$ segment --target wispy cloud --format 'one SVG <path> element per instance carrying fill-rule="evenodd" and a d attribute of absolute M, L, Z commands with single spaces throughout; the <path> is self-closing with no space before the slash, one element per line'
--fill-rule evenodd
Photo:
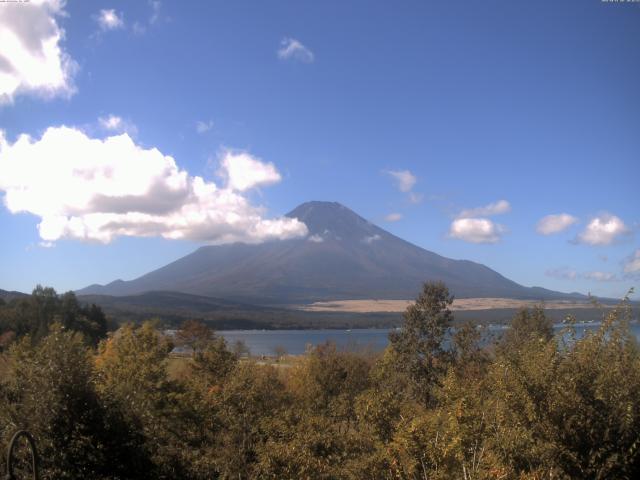
<path fill-rule="evenodd" d="M 157 0 L 150 0 L 149 3 L 151 7 L 151 14 L 149 18 L 149 23 L 152 25 L 156 24 L 159 20 L 160 18 L 161 2 Z"/>
<path fill-rule="evenodd" d="M 414 192 L 413 189 L 418 179 L 410 170 L 384 170 L 381 172 L 389 176 L 390 176 L 395 187 L 400 191 L 406 194 L 409 202 L 413 204 L 417 204 L 421 202 L 424 197 L 422 193 Z"/>
<path fill-rule="evenodd" d="M 384 217 L 384 220 L 387 222 L 396 222 L 402 219 L 403 217 L 404 216 L 400 213 L 394 212 L 395 213 L 390 213 Z"/>
<path fill-rule="evenodd" d="M 424 197 L 425 196 L 421 193 L 413 192 L 409 192 L 408 195 L 408 199 L 410 203 L 416 204 L 421 203 Z"/>
<path fill-rule="evenodd" d="M 138 35 L 142 35 L 146 33 L 149 28 L 154 26 L 160 23 L 162 18 L 161 12 L 162 8 L 162 2 L 155 0 L 149 0 L 148 4 L 150 8 L 150 13 L 148 19 L 145 21 L 134 21 L 132 28 L 134 33 Z"/>
<path fill-rule="evenodd" d="M 585 272 L 587 273 L 582 274 L 583 278 L 596 281 L 603 282 L 615 281 L 618 279 L 614 273 L 598 271 Z"/>
<path fill-rule="evenodd" d="M 597 271 L 591 271 L 582 273 L 578 273 L 576 270 L 566 267 L 562 267 L 554 269 L 550 269 L 545 272 L 547 276 L 559 279 L 568 280 L 574 280 L 581 278 L 594 281 L 603 282 L 619 281 L 619 280 L 616 274 L 611 272 Z"/>
<path fill-rule="evenodd" d="M 630 232 L 630 230 L 620 218 L 614 215 L 605 213 L 595 217 L 590 221 L 582 232 L 576 237 L 576 242 L 593 246 L 608 245 L 612 243 L 619 237 Z"/>
<path fill-rule="evenodd" d="M 111 114 L 104 117 L 98 117 L 98 122 L 101 128 L 106 131 L 119 133 L 126 132 L 133 136 L 137 135 L 137 127 L 131 122 L 122 118 L 122 117 L 115 115 Z"/>
<path fill-rule="evenodd" d="M 542 235 L 550 235 L 562 232 L 579 221 L 577 218 L 567 213 L 562 213 L 560 214 L 554 214 L 543 217 L 538 223 L 536 227 L 537 232 Z"/>
<path fill-rule="evenodd" d="M 415 185 L 417 181 L 417 177 L 408 170 L 389 170 L 384 172 L 391 176 L 394 181 L 395 186 L 402 192 L 406 193 L 411 191 Z"/>
<path fill-rule="evenodd" d="M 625 259 L 623 263 L 623 270 L 625 274 L 629 274 L 633 275 L 638 274 L 640 275 L 640 249 L 636 249 L 635 252 Z"/>
<path fill-rule="evenodd" d="M 509 202 L 505 200 L 499 200 L 499 201 L 480 207 L 469 209 L 462 210 L 457 216 L 459 218 L 485 217 L 497 215 L 507 213 L 511 210 L 511 206 Z"/>
<path fill-rule="evenodd" d="M 375 234 L 373 235 L 364 237 L 363 240 L 363 242 L 367 244 L 371 244 L 381 239 L 381 237 L 379 234 Z"/>
<path fill-rule="evenodd" d="M 320 243 L 324 242 L 324 238 L 321 236 L 317 234 L 315 234 L 310 236 L 306 239 L 310 242 L 315 243 Z"/>
<path fill-rule="evenodd" d="M 545 271 L 545 275 L 553 278 L 569 280 L 574 280 L 578 277 L 578 273 L 574 270 L 567 267 L 559 267 L 561 268 L 549 269 Z"/>
<path fill-rule="evenodd" d="M 101 126 L 105 129 L 114 131 L 119 129 L 122 124 L 122 118 L 118 116 L 114 115 L 110 115 L 106 117 L 99 117 L 99 122 Z"/>
<path fill-rule="evenodd" d="M 277 51 L 278 58 L 285 60 L 295 60 L 307 63 L 312 63 L 314 60 L 314 53 L 302 44 L 299 40 L 292 38 L 285 38 L 281 40 L 280 47 Z"/>
<path fill-rule="evenodd" d="M 124 21 L 123 16 L 118 14 L 114 9 L 102 9 L 95 17 L 101 30 L 104 31 L 114 30 L 124 28 Z"/>
<path fill-rule="evenodd" d="M 196 129 L 197 133 L 202 134 L 207 132 L 211 130 L 214 126 L 213 121 L 209 120 L 210 121 L 197 121 L 196 124 Z"/>

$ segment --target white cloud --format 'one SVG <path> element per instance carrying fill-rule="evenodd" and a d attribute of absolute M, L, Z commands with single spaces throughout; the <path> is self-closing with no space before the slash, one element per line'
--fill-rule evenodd
<path fill-rule="evenodd" d="M 423 194 L 411 191 L 417 182 L 417 177 L 408 170 L 384 170 L 383 173 L 390 176 L 396 188 L 402 192 L 407 194 L 408 201 L 413 204 L 419 204 L 423 199 Z"/>
<path fill-rule="evenodd" d="M 220 169 L 219 174 L 227 179 L 227 188 L 242 192 L 261 185 L 269 185 L 281 181 L 281 176 L 275 167 L 273 163 L 266 163 L 246 152 L 240 151 L 235 152 L 230 150 L 224 150 L 220 156 L 221 171 Z"/>
<path fill-rule="evenodd" d="M 105 117 L 99 117 L 98 122 L 101 128 L 106 131 L 114 133 L 121 133 L 125 132 L 132 136 L 137 135 L 137 127 L 130 121 L 126 120 L 119 116 L 111 114 Z"/>
<path fill-rule="evenodd" d="M 403 217 L 404 216 L 400 213 L 390 213 L 384 217 L 384 220 L 387 222 L 396 222 L 402 219 Z"/>
<path fill-rule="evenodd" d="M 542 218 L 538 223 L 536 229 L 539 234 L 544 235 L 549 235 L 559 233 L 565 230 L 572 225 L 578 222 L 578 218 L 566 213 L 548 215 Z"/>
<path fill-rule="evenodd" d="M 314 61 L 314 54 L 305 46 L 299 41 L 293 38 L 284 38 L 281 42 L 280 47 L 277 51 L 278 57 L 283 60 L 290 59 L 301 61 L 305 63 L 310 63 Z"/>
<path fill-rule="evenodd" d="M 550 269 L 545 272 L 547 276 L 560 279 L 572 280 L 576 279 L 578 275 L 575 270 L 564 267 L 560 268 Z"/>
<path fill-rule="evenodd" d="M 99 117 L 99 123 L 104 129 L 109 130 L 116 131 L 120 129 L 123 122 L 121 117 L 113 115 L 109 115 L 108 117 Z"/>
<path fill-rule="evenodd" d="M 229 181 L 229 185 L 221 187 L 179 168 L 172 157 L 163 154 L 156 148 L 144 148 L 136 144 L 127 133 L 101 139 L 91 138 L 78 129 L 63 126 L 48 128 L 39 140 L 23 134 L 11 145 L 0 131 L 0 190 L 5 191 L 4 204 L 11 213 L 28 212 L 41 218 L 38 228 L 41 239 L 46 243 L 65 238 L 96 241 L 107 243 L 119 236 L 160 236 L 171 239 L 188 239 L 219 244 L 237 241 L 256 243 L 270 239 L 299 237 L 307 234 L 306 226 L 297 220 L 287 218 L 265 219 L 263 209 L 252 205 L 240 192 L 252 186 L 274 182 L 280 178 L 273 164 L 266 164 L 246 153 L 227 154 L 222 158 L 221 167 Z"/>
<path fill-rule="evenodd" d="M 317 234 L 315 234 L 310 236 L 309 236 L 307 240 L 313 243 L 322 243 L 324 240 L 325 239 L 321 236 Z"/>
<path fill-rule="evenodd" d="M 423 199 L 423 197 L 424 197 L 422 193 L 410 192 L 408 194 L 408 198 L 410 203 L 416 204 L 420 203 Z"/>
<path fill-rule="evenodd" d="M 608 214 L 603 214 L 594 218 L 589 222 L 584 231 L 579 234 L 577 238 L 577 242 L 592 245 L 610 245 L 619 236 L 629 232 L 628 228 L 620 218 L 616 216 Z"/>
<path fill-rule="evenodd" d="M 615 274 L 609 272 L 593 271 L 591 272 L 587 272 L 582 275 L 584 278 L 597 281 L 604 282 L 617 280 Z"/>
<path fill-rule="evenodd" d="M 101 30 L 104 31 L 119 29 L 124 27 L 124 21 L 122 15 L 119 16 L 114 9 L 102 9 L 99 13 L 95 18 L 99 25 Z"/>
<path fill-rule="evenodd" d="M 450 227 L 449 236 L 455 238 L 472 243 L 494 243 L 498 242 L 505 231 L 505 227 L 485 218 L 460 218 L 454 220 Z"/>
<path fill-rule="evenodd" d="M 158 24 L 163 20 L 165 20 L 168 18 L 161 16 L 161 10 L 162 4 L 160 1 L 150 0 L 148 3 L 151 10 L 149 17 L 147 22 L 141 21 L 135 21 L 132 26 L 133 34 L 142 35 L 147 32 L 148 28 Z"/>
<path fill-rule="evenodd" d="M 149 23 L 152 25 L 157 23 L 160 18 L 161 1 L 156 1 L 152 0 L 148 2 L 150 6 L 152 11 L 149 19 Z"/>
<path fill-rule="evenodd" d="M 197 121 L 196 124 L 196 129 L 197 133 L 201 134 L 206 133 L 206 132 L 211 130 L 214 126 L 213 121 L 210 120 L 206 122 L 204 121 Z"/>
<path fill-rule="evenodd" d="M 57 18 L 65 15 L 63 0 L 41 0 L 22 3 L 7 3 L 0 6 L 0 104 L 12 103 L 17 94 L 34 94 L 47 98 L 58 96 L 69 97 L 76 91 L 71 78 L 78 66 L 63 49 L 61 45 L 65 32 L 57 23 Z"/>
<path fill-rule="evenodd" d="M 381 236 L 378 234 L 373 234 L 375 235 L 367 236 L 363 239 L 364 244 L 365 243 L 368 244 L 372 244 L 372 243 L 381 239 Z"/>
<path fill-rule="evenodd" d="M 135 21 L 132 26 L 132 30 L 134 34 L 138 35 L 142 35 L 146 33 L 147 29 L 147 27 L 143 24 L 137 21 Z"/>
<path fill-rule="evenodd" d="M 399 170 L 397 171 L 388 171 L 384 172 L 392 177 L 397 188 L 402 192 L 410 192 L 416 183 L 418 178 L 408 170 Z"/>
<path fill-rule="evenodd" d="M 484 217 L 507 213 L 512 209 L 509 202 L 505 200 L 499 200 L 499 201 L 486 205 L 486 206 L 463 210 L 456 218 Z"/>
<path fill-rule="evenodd" d="M 512 208 L 507 200 L 500 200 L 485 206 L 463 210 L 455 218 L 450 227 L 449 236 L 472 243 L 497 243 L 506 231 L 505 227 L 487 218 L 480 218 L 509 212 Z"/>
<path fill-rule="evenodd" d="M 636 249 L 634 253 L 624 261 L 624 273 L 629 274 L 640 274 L 640 249 Z"/>

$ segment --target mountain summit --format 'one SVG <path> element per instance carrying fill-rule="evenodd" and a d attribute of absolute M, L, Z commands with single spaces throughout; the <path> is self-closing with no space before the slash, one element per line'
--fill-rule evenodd
<path fill-rule="evenodd" d="M 349 242 L 361 240 L 362 238 L 386 232 L 372 224 L 342 204 L 334 202 L 311 201 L 302 204 L 285 215 L 290 218 L 295 218 L 306 224 L 310 235 L 325 238 L 329 237 L 336 238 Z"/>
<path fill-rule="evenodd" d="M 423 282 L 429 280 L 443 280 L 457 297 L 494 297 L 536 299 L 568 298 L 575 296 L 538 288 L 528 288 L 514 282 L 485 266 L 474 262 L 446 258 L 405 241 L 366 220 L 340 203 L 313 201 L 302 204 L 286 215 L 298 219 L 307 225 L 309 234 L 303 238 L 252 245 L 240 243 L 202 247 L 187 256 L 131 281 L 116 281 L 104 286 L 94 285 L 81 290 L 78 294 L 130 295 L 153 291 L 172 291 L 261 304 L 289 304 L 319 301 L 353 299 L 411 299 L 417 295 Z"/>

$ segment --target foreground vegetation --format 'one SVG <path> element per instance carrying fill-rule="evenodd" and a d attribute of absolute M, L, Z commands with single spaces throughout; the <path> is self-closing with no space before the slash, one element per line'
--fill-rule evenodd
<path fill-rule="evenodd" d="M 107 323 L 98 307 L 80 307 L 71 293 L 60 298 L 48 289 L 37 289 L 29 299 L 0 306 L 0 448 L 4 448 L 11 433 L 20 427 L 30 430 L 36 438 L 46 479 L 124 478 L 245 479 L 561 479 L 568 478 L 611 479 L 637 478 L 640 473 L 640 350 L 627 325 L 630 311 L 626 302 L 608 313 L 599 330 L 577 340 L 569 322 L 562 335 L 554 338 L 551 323 L 541 307 L 518 312 L 508 333 L 495 345 L 480 347 L 481 332 L 470 324 L 457 328 L 450 343 L 446 334 L 453 320 L 449 293 L 443 284 L 425 284 L 422 294 L 404 314 L 404 329 L 390 336 L 390 346 L 379 355 L 340 351 L 332 344 L 321 345 L 293 362 L 292 368 L 277 368 L 242 359 L 204 325 L 187 321 L 174 340 L 164 337 L 152 322 L 124 326 L 105 338 Z M 191 346 L 193 353 L 186 367 L 169 375 L 168 364 L 174 342 Z"/>

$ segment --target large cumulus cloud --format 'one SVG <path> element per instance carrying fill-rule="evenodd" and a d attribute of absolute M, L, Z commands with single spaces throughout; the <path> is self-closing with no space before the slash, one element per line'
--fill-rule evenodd
<path fill-rule="evenodd" d="M 0 15 L 0 104 L 13 102 L 16 95 L 25 93 L 48 97 L 59 95 L 68 96 L 74 92 L 72 76 L 77 66 L 62 46 L 65 31 L 58 25 L 58 18 L 64 15 L 64 0 L 31 0 L 27 2 L 13 3 L 9 2 L 1 5 Z"/>
<path fill-rule="evenodd" d="M 39 140 L 23 134 L 11 145 L 0 131 L 0 190 L 4 192 L 4 204 L 11 213 L 27 212 L 40 217 L 39 234 L 43 241 L 50 242 L 65 238 L 109 243 L 118 236 L 159 236 L 171 239 L 186 239 L 217 244 L 238 241 L 256 243 L 271 239 L 283 239 L 306 235 L 306 226 L 295 219 L 284 218 L 266 219 L 262 208 L 253 205 L 245 195 L 249 189 L 278 182 L 281 178 L 273 164 L 264 162 L 246 152 L 225 151 L 221 153 L 220 166 L 226 184 L 219 185 L 179 168 L 174 159 L 155 148 L 145 148 L 135 143 L 127 133 L 102 138 L 92 138 L 76 128 L 62 126 L 48 128 Z"/>

